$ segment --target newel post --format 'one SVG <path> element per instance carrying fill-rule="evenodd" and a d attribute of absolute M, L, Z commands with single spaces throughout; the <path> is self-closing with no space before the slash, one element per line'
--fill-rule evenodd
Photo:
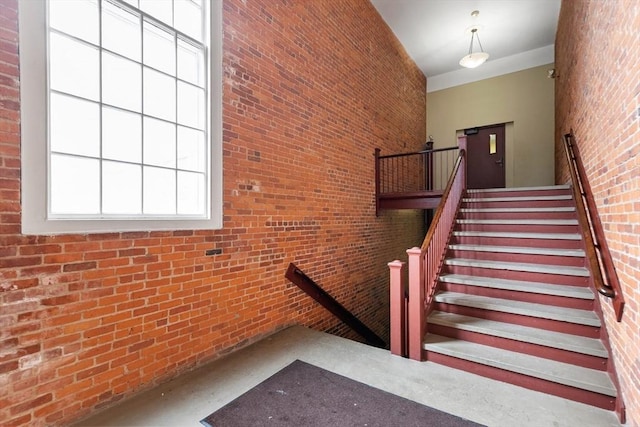
<path fill-rule="evenodd" d="M 423 278 L 422 253 L 421 248 L 415 247 L 407 250 L 408 258 L 408 282 L 409 293 L 408 314 L 408 354 L 410 359 L 418 360 L 422 360 L 422 342 L 424 334 L 424 317 L 425 313 L 424 302 L 424 282 Z"/>
<path fill-rule="evenodd" d="M 405 340 L 405 324 L 406 320 L 405 305 L 405 293 L 402 281 L 402 269 L 405 263 L 398 260 L 388 263 L 390 274 L 390 350 L 392 354 L 404 357 L 406 357 Z"/>
<path fill-rule="evenodd" d="M 466 162 L 467 156 L 467 137 L 466 135 L 462 135 L 458 137 L 458 145 L 460 150 L 464 150 L 465 154 L 463 158 L 464 176 L 463 188 L 466 189 L 467 167 L 467 160 Z"/>

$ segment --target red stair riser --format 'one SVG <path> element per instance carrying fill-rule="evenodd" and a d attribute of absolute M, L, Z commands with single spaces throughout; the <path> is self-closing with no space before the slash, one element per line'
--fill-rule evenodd
<path fill-rule="evenodd" d="M 471 191 L 466 194 L 465 198 L 511 197 L 528 197 L 551 196 L 571 196 L 572 192 L 571 189 L 545 189 L 541 190 L 536 190 L 497 191 L 485 192 L 475 192 Z"/>
<path fill-rule="evenodd" d="M 434 324 L 430 324 L 428 328 L 429 333 L 433 333 L 439 335 L 463 340 L 489 346 L 557 361 L 567 363 L 592 369 L 606 371 L 608 367 L 607 359 L 560 349 L 503 338 L 453 328 Z"/>
<path fill-rule="evenodd" d="M 495 298 L 534 303 L 553 306 L 586 310 L 593 310 L 594 304 L 593 300 L 566 297 L 551 295 L 539 294 L 501 289 L 489 288 L 444 282 L 440 282 L 438 289 L 460 293 L 490 297 Z"/>
<path fill-rule="evenodd" d="M 574 211 L 566 212 L 562 211 L 558 212 L 515 212 L 511 211 L 491 212 L 463 212 L 461 211 L 458 216 L 459 219 L 476 219 L 499 220 L 514 220 L 525 219 L 548 220 L 554 220 L 558 219 L 562 220 L 573 219 L 577 218 Z"/>
<path fill-rule="evenodd" d="M 481 201 L 466 201 L 462 203 L 462 208 L 512 208 L 551 207 L 573 207 L 575 206 L 572 200 L 553 200 L 529 201 L 498 201 L 485 200 Z"/>
<path fill-rule="evenodd" d="M 501 237 L 486 237 L 464 236 L 452 236 L 450 243 L 453 244 L 475 244 L 484 245 L 505 246 L 528 247 L 564 249 L 582 249 L 583 246 L 581 240 L 549 239 L 535 239 L 523 238 Z"/>
<path fill-rule="evenodd" d="M 609 410 L 615 410 L 615 399 L 608 396 L 563 385 L 515 373 L 492 367 L 431 352 L 425 351 L 426 355 L 422 356 L 427 360 L 483 376 L 545 393 L 550 394 Z"/>
<path fill-rule="evenodd" d="M 461 306 L 450 304 L 435 302 L 434 305 L 435 310 L 502 322 L 511 323 L 553 331 L 572 334 L 592 338 L 600 338 L 600 328 L 592 326 L 578 324 L 523 315 L 493 311 Z"/>
<path fill-rule="evenodd" d="M 578 225 L 529 225 L 507 224 L 464 224 L 458 223 L 455 227 L 455 231 L 470 231 L 493 232 L 535 233 L 547 233 L 570 234 L 575 234 L 580 232 Z"/>
<path fill-rule="evenodd" d="M 556 284 L 575 286 L 588 286 L 588 278 L 580 276 L 569 276 L 563 275 L 521 271 L 515 271 L 474 267 L 446 265 L 442 268 L 444 273 L 448 273 L 486 277 L 525 281 L 539 282 L 543 283 Z"/>
<path fill-rule="evenodd" d="M 585 257 L 549 255 L 527 254 L 496 252 L 465 250 L 450 250 L 447 253 L 446 258 L 458 258 L 482 260 L 504 261 L 509 262 L 533 263 L 540 264 L 563 266 L 584 267 L 586 263 Z"/>

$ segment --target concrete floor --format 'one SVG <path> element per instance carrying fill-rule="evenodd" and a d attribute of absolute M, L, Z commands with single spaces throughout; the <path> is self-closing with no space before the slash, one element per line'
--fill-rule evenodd
<path fill-rule="evenodd" d="M 159 426 L 202 427 L 199 421 L 297 359 L 437 409 L 489 426 L 562 426 L 599 427 L 620 425 L 614 413 L 564 399 L 532 391 L 428 362 L 418 362 L 393 356 L 387 351 L 301 327 L 291 327 L 257 343 L 156 388 L 148 391 L 79 423 L 75 426 Z"/>

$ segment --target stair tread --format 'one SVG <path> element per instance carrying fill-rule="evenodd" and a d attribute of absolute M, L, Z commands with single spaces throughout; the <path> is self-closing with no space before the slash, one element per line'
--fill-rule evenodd
<path fill-rule="evenodd" d="M 462 224 L 488 224 L 511 225 L 578 225 L 578 221 L 575 219 L 457 219 L 455 223 Z"/>
<path fill-rule="evenodd" d="M 464 213 L 498 213 L 502 212 L 525 213 L 531 213 L 568 212 L 574 212 L 576 207 L 523 207 L 517 208 L 501 207 L 503 208 L 497 207 L 499 208 L 461 208 L 460 211 Z"/>
<path fill-rule="evenodd" d="M 521 201 L 525 202 L 532 201 L 555 201 L 572 200 L 572 195 L 542 195 L 540 196 L 517 196 L 495 197 L 481 197 L 463 198 L 463 202 L 467 203 L 488 202 L 510 202 L 514 201 L 517 202 Z"/>
<path fill-rule="evenodd" d="M 564 240 L 581 240 L 582 238 L 579 233 L 541 233 L 519 232 L 497 232 L 475 231 L 454 231 L 453 236 L 482 237 L 518 238 L 531 239 L 541 239 Z"/>
<path fill-rule="evenodd" d="M 588 269 L 581 267 L 554 265 L 550 265 L 534 263 L 526 263 L 499 261 L 456 258 L 448 258 L 444 260 L 446 265 L 484 268 L 515 271 L 521 271 L 537 273 L 565 275 L 583 277 L 589 277 L 589 273 Z"/>
<path fill-rule="evenodd" d="M 540 186 L 518 187 L 498 188 L 476 189 L 467 189 L 467 193 L 481 193 L 504 192 L 532 191 L 557 190 L 567 190 L 571 188 L 569 185 L 553 185 L 549 186 Z"/>
<path fill-rule="evenodd" d="M 594 300 L 594 294 L 589 288 L 576 286 L 540 283 L 539 282 L 523 281 L 468 275 L 450 274 L 445 274 L 438 277 L 441 282 L 462 284 L 465 285 L 517 291 L 574 298 Z"/>
<path fill-rule="evenodd" d="M 601 321 L 593 311 L 518 301 L 480 296 L 447 291 L 437 293 L 434 297 L 436 302 L 458 305 L 473 308 L 547 319 L 588 326 L 601 327 Z"/>
<path fill-rule="evenodd" d="M 608 359 L 608 353 L 601 340 L 570 334 L 529 327 L 457 314 L 438 311 L 433 311 L 428 319 L 428 324 L 434 324 L 451 327 L 457 329 L 529 343 Z"/>
<path fill-rule="evenodd" d="M 580 249 L 565 249 L 547 248 L 527 247 L 507 246 L 485 245 L 453 244 L 449 245 L 449 249 L 454 250 L 486 252 L 520 254 L 543 255 L 557 256 L 576 257 L 585 257 L 585 252 Z"/>
<path fill-rule="evenodd" d="M 441 336 L 429 333 L 425 338 L 423 345 L 424 350 L 435 352 L 529 376 L 614 397 L 617 395 L 616 390 L 607 372 L 582 367 L 535 356 L 495 348 L 488 346 Z"/>

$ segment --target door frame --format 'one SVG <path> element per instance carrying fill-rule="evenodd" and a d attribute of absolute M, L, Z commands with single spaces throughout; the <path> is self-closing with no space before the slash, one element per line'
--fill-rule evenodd
<path fill-rule="evenodd" d="M 514 168 L 515 150 L 514 129 L 515 125 L 513 121 L 509 121 L 511 122 L 497 123 L 475 126 L 469 126 L 456 131 L 456 138 L 464 135 L 464 129 L 467 129 L 476 127 L 478 128 L 496 126 L 504 124 L 505 128 L 505 188 L 511 188 L 515 187 L 515 166 Z"/>

